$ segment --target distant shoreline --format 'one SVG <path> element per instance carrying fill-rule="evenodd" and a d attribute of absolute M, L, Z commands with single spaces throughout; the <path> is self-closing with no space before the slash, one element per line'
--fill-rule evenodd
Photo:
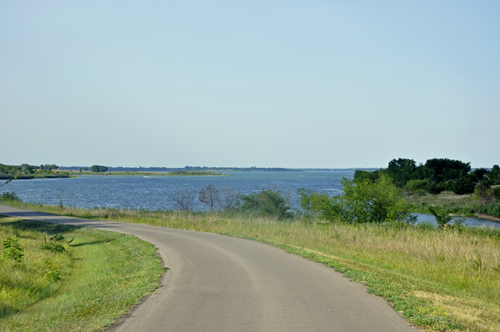
<path fill-rule="evenodd" d="M 163 173 L 181 171 L 217 172 L 232 172 L 236 171 L 243 172 L 297 172 L 320 171 L 326 172 L 339 171 L 352 171 L 361 170 L 372 171 L 380 169 L 378 168 L 284 168 L 276 167 L 274 168 L 270 167 L 266 168 L 258 167 L 205 167 L 187 166 L 183 168 L 155 167 L 114 167 L 108 166 L 108 172 L 158 172 Z M 70 171 L 79 171 L 79 169 L 91 168 L 87 166 L 61 166 L 59 170 Z"/>
<path fill-rule="evenodd" d="M 75 171 L 69 171 L 72 176 L 126 176 L 228 176 L 219 172 L 199 171 L 186 171 L 164 172 L 159 172 L 137 171 L 113 171 L 101 172 L 81 171 L 83 172 Z"/>

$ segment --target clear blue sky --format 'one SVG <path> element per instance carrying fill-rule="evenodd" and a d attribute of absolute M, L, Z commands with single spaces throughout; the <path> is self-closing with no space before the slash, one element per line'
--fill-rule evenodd
<path fill-rule="evenodd" d="M 270 167 L 386 167 L 390 159 L 403 157 L 423 162 L 431 158 L 449 158 L 471 163 L 472 167 L 489 167 L 500 162 L 500 1 L 272 1 L 0 1 L 0 164 L 33 164 L 133 166 L 247 166 Z"/>

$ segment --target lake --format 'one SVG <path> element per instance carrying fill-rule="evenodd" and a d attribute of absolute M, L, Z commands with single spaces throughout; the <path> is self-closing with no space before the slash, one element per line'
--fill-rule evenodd
<path fill-rule="evenodd" d="M 14 191 L 24 202 L 51 204 L 62 204 L 88 208 L 95 207 L 106 207 L 164 209 L 171 209 L 171 196 L 181 189 L 188 190 L 198 195 L 200 190 L 210 184 L 218 188 L 232 187 L 242 194 L 247 194 L 265 187 L 275 187 L 285 193 L 292 193 L 296 198 L 296 191 L 301 188 L 306 188 L 314 191 L 327 192 L 331 195 L 341 194 L 341 182 L 342 176 L 352 180 L 354 171 L 316 172 L 290 171 L 288 172 L 223 172 L 228 176 L 84 176 L 76 178 L 60 179 L 47 179 L 15 180 L 0 189 L 0 193 L 7 191 Z M 203 204 L 199 203 L 196 209 L 203 209 Z"/>
<path fill-rule="evenodd" d="M 218 188 L 231 187 L 242 194 L 246 194 L 268 187 L 274 187 L 291 196 L 291 202 L 294 206 L 298 206 L 297 190 L 301 188 L 309 189 L 315 192 L 328 192 L 331 196 L 341 194 L 341 178 L 353 179 L 354 171 L 293 171 L 277 172 L 224 172 L 225 176 L 93 176 L 86 176 L 64 179 L 47 179 L 15 180 L 0 188 L 0 193 L 14 191 L 24 202 L 71 206 L 88 208 L 99 207 L 112 207 L 137 209 L 144 208 L 154 210 L 172 208 L 172 196 L 181 189 L 193 192 L 197 198 L 200 190 L 210 184 Z M 478 218 L 466 218 L 466 224 L 478 226 L 491 226 L 500 228 L 500 223 Z M 424 215 L 417 215 L 419 222 L 425 221 L 436 222 L 432 216 Z M 197 200 L 196 210 L 201 210 L 205 207 Z"/>

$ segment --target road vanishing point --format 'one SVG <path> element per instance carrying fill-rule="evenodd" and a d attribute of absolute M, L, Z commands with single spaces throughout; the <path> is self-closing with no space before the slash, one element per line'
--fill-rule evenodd
<path fill-rule="evenodd" d="M 364 285 L 350 281 L 332 268 L 285 252 L 272 246 L 252 241 L 215 234 L 119 222 L 87 220 L 22 210 L 0 205 L 0 214 L 16 218 L 88 227 L 130 234 L 156 245 L 165 265 L 169 268 L 162 278 L 163 285 L 126 316 L 121 318 L 107 330 L 112 332 L 185 331 L 244 331 L 282 331 L 395 332 L 418 331 L 405 320 L 383 299 L 367 293 Z"/>

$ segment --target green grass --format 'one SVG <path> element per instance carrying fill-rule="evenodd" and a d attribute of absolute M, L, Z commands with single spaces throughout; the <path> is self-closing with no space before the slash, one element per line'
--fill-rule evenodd
<path fill-rule="evenodd" d="M 335 268 L 354 280 L 366 284 L 371 292 L 385 298 L 413 324 L 434 331 L 500 331 L 500 230 L 461 227 L 438 229 L 426 224 L 415 226 L 403 224 L 354 224 L 292 221 L 285 222 L 242 215 L 232 215 L 217 213 L 186 213 L 167 211 L 62 208 L 55 206 L 24 205 L 23 207 L 53 213 L 94 219 L 113 220 L 210 232 L 245 238 L 267 243 Z"/>
<path fill-rule="evenodd" d="M 24 254 L 22 261 L 18 262 L 4 258 L 0 260 L 0 331 L 102 331 L 135 304 L 139 303 L 142 297 L 158 287 L 163 269 L 153 246 L 132 236 L 87 228 L 83 228 L 9 218 L 0 218 L 0 239 L 2 243 L 7 237 L 17 238 Z M 50 237 L 59 233 L 72 242 L 64 241 L 60 242 L 65 250 L 61 253 L 40 248 L 45 242 L 44 237 L 50 244 Z"/>
<path fill-rule="evenodd" d="M 440 210 L 446 210 L 455 215 L 470 217 L 475 217 L 474 213 L 478 212 L 481 206 L 480 202 L 473 198 L 472 194 L 464 195 L 459 195 L 449 192 L 443 192 L 437 195 L 432 195 L 428 194 L 422 195 L 409 195 L 405 196 L 406 201 L 412 205 L 412 211 L 417 212 L 430 214 L 428 207 L 432 206 L 436 207 Z"/>

